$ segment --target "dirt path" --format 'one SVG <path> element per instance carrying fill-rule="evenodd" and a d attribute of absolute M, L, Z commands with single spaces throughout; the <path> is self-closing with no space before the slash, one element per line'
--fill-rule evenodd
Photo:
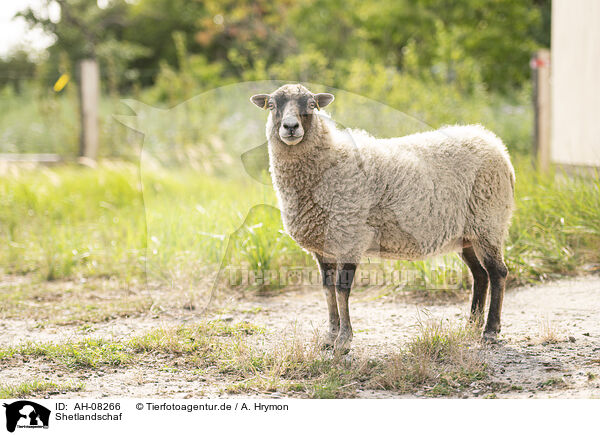
<path fill-rule="evenodd" d="M 600 277 L 587 277 L 510 290 L 505 297 L 503 313 L 503 329 L 500 344 L 486 347 L 483 351 L 491 373 L 488 379 L 473 384 L 461 397 L 538 397 L 583 398 L 600 397 Z M 83 373 L 57 371 L 51 364 L 34 360 L 18 366 L 3 365 L 0 375 L 0 382 L 7 383 L 20 379 L 85 382 L 85 390 L 64 396 L 104 397 L 108 396 L 218 397 L 227 381 L 171 366 L 159 359 L 150 363 L 124 368 L 103 368 Z M 357 292 L 352 296 L 351 311 L 355 335 L 352 347 L 372 356 L 384 355 L 398 349 L 414 333 L 419 322 L 428 319 L 464 322 L 468 306 L 467 300 L 432 303 L 404 297 L 379 296 L 372 292 Z M 283 335 L 292 333 L 311 334 L 323 330 L 327 313 L 324 298 L 318 288 L 286 293 L 270 297 L 254 297 L 228 302 L 230 309 L 219 315 L 228 322 L 248 321 L 266 328 L 265 340 L 274 342 Z M 0 344 L 14 344 L 24 340 L 61 341 L 91 337 L 123 338 L 162 325 L 176 325 L 198 319 L 183 312 L 177 313 L 119 319 L 97 324 L 89 330 L 68 326 L 49 326 L 39 329 L 33 321 L 0 320 Z M 358 397 L 401 397 L 392 392 L 378 391 L 357 391 Z M 278 394 L 260 394 L 270 397 Z"/>
<path fill-rule="evenodd" d="M 512 390 L 494 393 L 498 397 L 542 397 L 583 398 L 600 397 L 600 352 L 600 277 L 587 277 L 509 290 L 505 297 L 503 312 L 503 330 L 500 343 L 485 349 L 485 357 L 491 369 L 491 379 L 476 386 L 464 396 L 486 396 L 491 390 L 490 384 L 503 384 Z M 353 347 L 364 349 L 373 354 L 383 354 L 393 351 L 404 343 L 415 330 L 418 323 L 427 319 L 462 321 L 467 317 L 468 305 L 467 301 L 434 304 L 418 301 L 394 300 L 387 298 L 368 300 L 370 295 L 354 295 L 350 308 L 355 332 Z M 288 327 L 323 328 L 326 308 L 319 295 L 312 292 L 264 300 L 259 303 L 268 310 L 257 315 L 251 320 L 275 330 L 285 325 L 285 317 L 291 312 L 295 313 L 294 326 L 288 321 Z M 360 394 L 361 397 L 395 397 L 393 393 L 378 391 L 368 391 Z"/>

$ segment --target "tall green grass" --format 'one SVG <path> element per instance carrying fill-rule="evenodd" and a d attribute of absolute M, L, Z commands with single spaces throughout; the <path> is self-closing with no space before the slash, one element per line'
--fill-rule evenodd
<path fill-rule="evenodd" d="M 34 274 L 48 280 L 67 277 L 105 275 L 117 275 L 126 279 L 138 275 L 143 269 L 141 262 L 145 253 L 145 226 L 142 200 L 136 168 L 130 164 L 108 163 L 98 170 L 72 166 L 64 166 L 56 168 L 36 168 L 32 170 L 11 168 L 0 177 L 0 267 L 4 273 Z"/>
<path fill-rule="evenodd" d="M 143 175 L 145 207 L 148 233 L 147 268 L 148 277 L 188 285 L 205 282 L 219 267 L 242 266 L 247 270 L 259 273 L 278 268 L 285 264 L 306 265 L 309 257 L 283 232 L 279 211 L 275 208 L 276 200 L 272 187 L 257 183 L 248 183 L 246 179 L 203 175 L 191 170 L 176 171 L 161 169 Z"/>
<path fill-rule="evenodd" d="M 28 274 L 43 280 L 83 278 L 93 276 L 113 276 L 125 281 L 149 279 L 173 282 L 183 281 L 191 285 L 205 285 L 220 266 L 235 265 L 256 273 L 291 266 L 314 266 L 311 257 L 296 245 L 283 231 L 272 187 L 239 179 L 202 175 L 190 170 L 157 170 L 140 175 L 138 167 L 128 163 L 105 162 L 95 169 L 67 165 L 51 168 L 20 169 L 10 168 L 0 175 L 0 271 L 4 274 Z M 527 163 L 521 162 L 517 165 L 516 208 L 506 247 L 506 256 L 513 283 L 533 282 L 563 275 L 572 275 L 585 270 L 597 270 L 600 263 L 600 178 L 569 177 L 555 173 L 542 176 Z M 432 288 L 449 278 L 443 270 L 461 270 L 461 261 L 453 254 L 437 261 L 413 262 L 410 266 L 420 274 L 423 288 Z M 410 267 L 408 262 L 383 262 L 386 270 L 400 270 Z M 444 269 L 432 278 L 430 271 Z"/>
<path fill-rule="evenodd" d="M 559 170 L 546 174 L 541 174 L 531 169 L 528 163 L 520 162 L 516 169 L 516 208 L 509 235 L 506 251 L 506 257 L 513 281 L 520 282 L 538 281 L 553 278 L 562 275 L 572 275 L 584 271 L 600 271 L 600 173 L 590 176 L 570 176 Z"/>
<path fill-rule="evenodd" d="M 73 160 L 77 155 L 79 148 L 80 127 L 79 122 L 79 105 L 76 87 L 71 83 L 58 95 L 50 87 L 44 88 L 31 83 L 25 83 L 20 94 L 16 94 L 10 86 L 0 89 L 0 153 L 55 153 L 67 160 Z M 99 116 L 100 139 L 99 148 L 101 155 L 128 159 L 134 159 L 139 153 L 142 142 L 140 135 L 112 119 L 113 115 L 124 109 L 119 98 L 104 97 L 100 99 Z"/>

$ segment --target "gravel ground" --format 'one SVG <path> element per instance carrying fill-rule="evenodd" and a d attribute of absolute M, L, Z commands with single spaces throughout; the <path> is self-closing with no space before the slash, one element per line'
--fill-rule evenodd
<path fill-rule="evenodd" d="M 483 351 L 491 373 L 489 378 L 474 384 L 459 397 L 538 398 L 592 398 L 600 395 L 600 277 L 589 276 L 508 290 L 505 299 L 503 313 L 503 329 L 498 344 L 484 347 Z M 132 367 L 103 368 L 78 372 L 64 371 L 46 362 L 35 359 L 15 365 L 6 361 L 0 364 L 0 383 L 13 383 L 29 379 L 85 383 L 85 390 L 61 395 L 65 397 L 142 397 L 146 396 L 179 398 L 220 396 L 227 380 L 217 377 L 205 377 L 197 373 L 181 370 L 171 370 L 158 358 L 149 363 L 138 364 Z M 419 322 L 428 319 L 444 319 L 464 323 L 469 303 L 463 296 L 433 302 L 411 296 L 382 296 L 373 291 L 354 292 L 351 298 L 351 313 L 355 334 L 352 349 L 374 356 L 383 356 L 399 348 L 414 333 Z M 228 322 L 248 321 L 266 328 L 265 341 L 274 343 L 285 333 L 313 334 L 324 329 L 326 316 L 325 298 L 319 289 L 312 288 L 287 292 L 272 296 L 253 296 L 242 298 L 221 298 L 220 305 L 228 308 L 219 316 Z M 94 324 L 92 328 L 47 325 L 41 328 L 35 321 L 7 319 L 0 320 L 0 345 L 6 345 L 29 341 L 64 341 L 89 337 L 125 338 L 159 326 L 175 325 L 200 319 L 188 311 L 182 311 L 117 319 Z M 382 391 L 357 391 L 358 397 L 414 397 Z M 277 397 L 277 394 L 257 394 L 262 397 Z"/>

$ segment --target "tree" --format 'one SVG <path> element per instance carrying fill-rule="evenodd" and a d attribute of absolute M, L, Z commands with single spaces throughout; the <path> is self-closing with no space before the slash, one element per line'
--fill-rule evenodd
<path fill-rule="evenodd" d="M 0 58 L 0 89 L 8 85 L 12 85 L 14 89 L 17 93 L 21 91 L 21 86 L 23 82 L 23 78 L 32 78 L 35 72 L 36 66 L 35 62 L 31 60 L 27 52 L 21 49 L 12 53 L 8 56 L 4 58 Z"/>
<path fill-rule="evenodd" d="M 109 0 L 103 7 L 99 7 L 96 0 L 44 0 L 41 9 L 35 10 L 28 8 L 17 15 L 25 19 L 31 27 L 38 27 L 55 36 L 56 41 L 49 49 L 50 53 L 57 55 L 61 52 L 66 52 L 73 65 L 83 59 L 98 59 L 105 68 L 109 76 L 122 80 L 125 70 L 132 61 L 150 52 L 144 45 L 124 39 L 124 33 L 129 23 L 129 4 L 124 0 Z M 53 2 L 60 7 L 60 17 L 56 22 L 49 17 L 48 10 Z"/>
<path fill-rule="evenodd" d="M 66 52 L 74 65 L 85 65 L 90 74 L 87 78 L 74 73 L 80 89 L 81 140 L 80 155 L 95 159 L 97 151 L 98 133 L 96 114 L 97 110 L 96 98 L 84 101 L 84 96 L 89 88 L 92 96 L 96 95 L 100 86 L 96 60 L 100 57 L 108 67 L 111 88 L 115 93 L 118 86 L 118 69 L 128 62 L 145 52 L 144 47 L 122 40 L 123 29 L 126 24 L 128 5 L 124 0 L 110 0 L 101 8 L 95 0 L 44 0 L 45 9 L 38 11 L 29 8 L 18 14 L 22 17 L 33 27 L 39 27 L 55 36 L 56 40 L 50 51 L 56 50 Z M 57 21 L 51 19 L 47 9 L 54 3 L 60 7 L 60 17 Z"/>

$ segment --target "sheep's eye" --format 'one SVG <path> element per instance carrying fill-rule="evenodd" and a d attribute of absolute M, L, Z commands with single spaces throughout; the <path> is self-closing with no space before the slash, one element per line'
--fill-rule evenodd
<path fill-rule="evenodd" d="M 272 102 L 269 102 L 267 106 L 269 108 L 267 109 L 273 110 L 275 106 L 274 105 Z"/>
<path fill-rule="evenodd" d="M 316 108 L 316 104 L 314 101 L 309 103 L 309 108 L 312 109 Z"/>

